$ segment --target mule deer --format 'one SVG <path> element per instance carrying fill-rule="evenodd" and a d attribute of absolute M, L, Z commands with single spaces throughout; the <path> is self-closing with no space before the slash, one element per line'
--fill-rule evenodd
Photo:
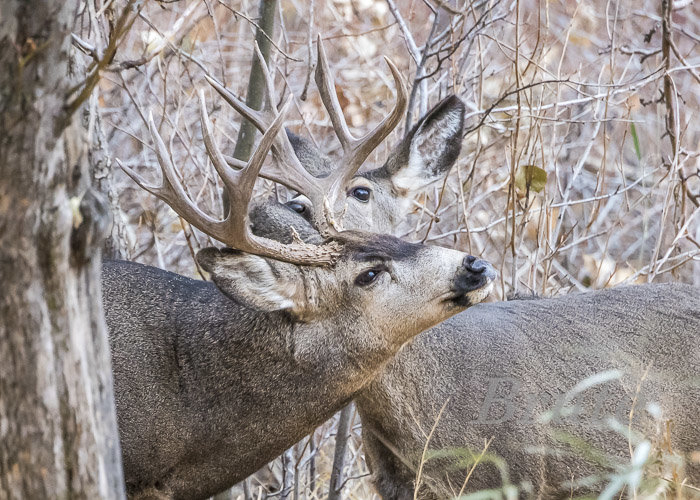
<path fill-rule="evenodd" d="M 447 498 L 460 493 L 517 484 L 523 495 L 546 497 L 569 495 L 574 491 L 601 491 L 607 473 L 629 460 L 633 438 L 608 426 L 609 417 L 683 455 L 686 470 L 676 469 L 676 477 L 700 484 L 700 426 L 700 289 L 678 284 L 634 286 L 555 298 L 481 304 L 449 319 L 410 342 L 355 399 L 362 421 L 365 452 L 377 489 L 384 499 Z M 454 95 L 445 99 L 416 124 L 381 167 L 356 174 L 348 183 L 346 210 L 342 222 L 346 227 L 395 232 L 417 191 L 432 182 L 443 179 L 460 153 L 464 106 Z M 292 135 L 296 153 L 306 169 L 317 176 L 325 176 L 332 162 L 304 139 Z M 315 205 L 301 194 L 287 204 L 305 217 L 313 217 Z M 480 465 L 467 475 L 485 445 L 493 437 Z M 424 461 L 436 449 L 443 449 L 442 458 Z M 319 48 L 319 68 L 326 66 L 324 54 Z M 588 448 L 575 451 L 574 441 Z M 322 76 L 316 75 L 320 86 L 326 85 Z M 419 492 L 415 491 L 417 477 L 420 481 Z"/>
<path fill-rule="evenodd" d="M 190 279 L 148 266 L 124 262 L 106 262 L 103 271 L 104 302 L 112 355 L 118 423 L 128 495 L 132 498 L 196 499 L 208 497 L 233 485 L 285 450 L 347 403 L 406 342 L 423 330 L 485 298 L 495 275 L 489 264 L 454 250 L 411 244 L 392 237 L 354 231 L 338 231 L 333 222 L 335 199 L 371 150 L 399 120 L 405 97 L 400 78 L 392 66 L 399 94 L 397 108 L 371 133 L 347 147 L 347 165 L 320 181 L 306 173 L 298 161 L 285 134 L 278 134 L 291 100 L 277 113 L 270 75 L 266 75 L 267 105 L 263 112 L 252 111 L 237 101 L 236 108 L 266 131 L 249 162 L 237 172 L 228 166 L 212 137 L 203 94 L 201 98 L 202 131 L 207 153 L 226 189 L 232 207 L 222 222 L 202 212 L 186 195 L 167 150 L 151 118 L 149 125 L 163 179 L 159 187 L 149 186 L 139 174 L 122 165 L 135 182 L 170 205 L 184 220 L 232 248 L 200 250 L 196 259 L 212 277 L 214 284 Z M 278 227 L 286 243 L 255 235 L 249 228 L 248 211 L 254 182 L 271 147 L 278 161 L 276 180 L 327 206 L 329 212 L 313 220 L 321 229 L 321 244 L 304 243 L 298 235 L 315 233 Z"/>

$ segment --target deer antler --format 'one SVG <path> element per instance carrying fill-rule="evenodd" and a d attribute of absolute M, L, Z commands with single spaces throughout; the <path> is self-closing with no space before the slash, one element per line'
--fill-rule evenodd
<path fill-rule="evenodd" d="M 188 197 L 171 162 L 169 153 L 153 122 L 152 116 L 149 116 L 149 128 L 155 147 L 156 155 L 164 177 L 160 186 L 148 186 L 144 179 L 133 170 L 119 162 L 122 169 L 141 187 L 166 202 L 178 214 L 198 229 L 233 248 L 259 255 L 297 264 L 314 265 L 325 265 L 332 264 L 338 256 L 341 249 L 340 244 L 333 241 L 320 246 L 310 245 L 298 241 L 288 245 L 252 234 L 248 218 L 248 209 L 255 181 L 286 117 L 291 103 L 291 98 L 287 99 L 281 110 L 270 124 L 249 161 L 241 166 L 242 170 L 236 171 L 228 165 L 217 145 L 212 139 L 204 95 L 200 90 L 201 124 L 206 150 L 227 191 L 231 204 L 231 209 L 224 220 L 216 220 L 201 211 Z M 308 190 L 294 178 L 284 178 L 294 186 L 289 186 L 306 194 Z"/>
<path fill-rule="evenodd" d="M 405 113 L 407 105 L 407 94 L 404 82 L 397 68 L 389 58 L 384 58 L 392 73 L 396 87 L 397 93 L 396 102 L 390 114 L 385 117 L 374 129 L 361 138 L 355 138 L 349 130 L 336 94 L 334 80 L 329 68 L 325 51 L 320 34 L 318 36 L 317 43 L 318 57 L 315 78 L 323 104 L 328 113 L 344 153 L 343 161 L 344 169 L 343 176 L 349 180 L 356 172 L 371 153 L 388 135 L 398 124 Z"/>
<path fill-rule="evenodd" d="M 313 176 L 302 166 L 296 155 L 287 135 L 283 133 L 276 136 L 272 146 L 275 162 L 261 171 L 259 176 L 284 185 L 295 191 L 305 194 L 315 206 L 328 206 L 328 188 L 325 179 L 320 179 Z M 269 128 L 271 123 L 275 121 L 280 115 L 275 106 L 274 83 L 263 57 L 256 43 L 254 49 L 263 72 L 266 98 L 262 110 L 253 110 L 215 79 L 207 75 L 206 79 L 213 88 L 238 112 L 253 123 L 261 132 Z M 337 235 L 339 229 L 330 215 L 322 211 L 314 211 L 314 224 L 321 234 L 326 237 Z M 224 158 L 231 165 L 237 168 L 241 167 L 242 161 L 229 157 Z"/>
<path fill-rule="evenodd" d="M 342 167 L 334 172 L 327 181 L 327 188 L 331 195 L 339 195 L 341 190 L 354 175 L 374 149 L 380 144 L 397 125 L 405 113 L 407 105 L 407 91 L 403 80 L 397 68 L 389 58 L 384 58 L 391 71 L 396 87 L 396 102 L 392 110 L 376 127 L 361 138 L 354 137 L 349 130 L 337 97 L 334 80 L 330 71 L 322 39 L 319 33 L 317 40 L 318 59 L 316 69 L 315 79 L 323 103 L 333 125 L 334 130 L 343 150 Z"/>
<path fill-rule="evenodd" d="M 334 218 L 343 209 L 337 206 L 340 200 L 344 200 L 345 186 L 369 155 L 387 136 L 398 124 L 405 112 L 407 104 L 407 95 L 405 85 L 396 67 L 389 59 L 385 58 L 396 84 L 397 94 L 396 103 L 391 113 L 369 133 L 360 138 L 356 138 L 350 133 L 338 101 L 320 36 L 318 40 L 318 62 L 316 72 L 316 80 L 323 104 L 328 113 L 344 152 L 340 167 L 327 177 L 317 178 L 308 173 L 299 161 L 286 134 L 279 134 L 274 141 L 273 150 L 276 160 L 275 165 L 262 170 L 260 176 L 273 181 L 278 182 L 306 195 L 315 207 L 322 208 L 313 212 L 315 226 L 325 235 L 332 235 L 340 229 Z M 206 75 L 207 80 L 224 99 L 241 114 L 252 122 L 262 133 L 278 115 L 274 107 L 274 83 L 256 43 L 255 52 L 263 70 L 266 96 L 265 105 L 262 111 L 253 110 L 216 80 Z M 240 169 L 242 162 L 226 156 L 227 163 Z"/>

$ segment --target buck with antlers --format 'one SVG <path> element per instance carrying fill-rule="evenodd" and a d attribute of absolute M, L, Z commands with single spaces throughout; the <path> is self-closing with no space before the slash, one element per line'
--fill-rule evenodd
<path fill-rule="evenodd" d="M 517 485 L 523 497 L 555 498 L 585 491 L 601 491 L 613 472 L 620 474 L 643 435 L 680 460 L 668 470 L 659 470 L 662 483 L 669 480 L 700 485 L 700 425 L 700 289 L 678 284 L 634 286 L 549 299 L 524 300 L 480 305 L 451 318 L 414 339 L 354 398 L 362 419 L 365 453 L 378 491 L 386 499 L 444 499 L 466 492 Z M 342 224 L 348 228 L 362 228 L 382 232 L 396 232 L 418 190 L 444 178 L 460 152 L 464 106 L 455 96 L 446 98 L 416 124 L 382 166 L 356 174 L 347 181 Z M 328 173 L 333 163 L 303 138 L 292 136 L 292 143 L 304 167 L 320 178 Z M 316 204 L 301 195 L 287 205 L 312 221 Z M 327 62 L 320 46 L 318 84 L 322 94 L 328 95 Z M 260 211 L 253 225 L 263 231 L 266 226 L 265 213 Z M 333 126 L 343 128 L 342 115 L 337 111 Z M 686 484 L 681 494 L 689 496 L 698 490 Z M 441 449 L 440 459 L 425 460 Z M 480 455 L 488 441 L 488 451 Z"/>
<path fill-rule="evenodd" d="M 161 187 L 148 186 L 138 172 L 122 167 L 141 186 L 166 202 L 190 224 L 231 247 L 221 250 L 210 248 L 198 252 L 197 261 L 211 275 L 214 283 L 196 281 L 147 266 L 123 262 L 105 262 L 103 274 L 104 303 L 110 336 L 119 430 L 128 495 L 132 498 L 196 499 L 208 497 L 238 482 L 299 440 L 350 400 L 405 343 L 420 332 L 486 297 L 495 274 L 488 263 L 454 250 L 406 243 L 392 237 L 339 229 L 334 220 L 347 183 L 370 152 L 395 126 L 403 111 L 406 93 L 397 71 L 390 63 L 398 93 L 396 108 L 377 128 L 359 141 L 340 131 L 346 163 L 322 180 L 308 174 L 300 164 L 286 135 L 278 133 L 290 105 L 289 99 L 279 113 L 275 108 L 270 74 L 266 76 L 268 98 L 264 112 L 250 110 L 218 84 L 211 82 L 244 116 L 266 131 L 250 160 L 239 172 L 229 167 L 212 137 L 203 94 L 201 98 L 201 122 L 205 148 L 228 194 L 232 209 L 221 222 L 206 214 L 188 198 L 152 119 L 148 123 L 163 176 Z M 276 241 L 251 233 L 248 217 L 252 188 L 270 148 L 278 162 L 265 175 L 302 193 L 326 210 L 314 219 L 322 232 L 292 231 L 280 218 L 274 231 L 282 241 Z M 302 242 L 299 234 L 305 234 L 316 242 Z"/>

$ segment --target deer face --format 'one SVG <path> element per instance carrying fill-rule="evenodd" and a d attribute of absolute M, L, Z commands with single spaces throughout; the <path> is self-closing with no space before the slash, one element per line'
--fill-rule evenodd
<path fill-rule="evenodd" d="M 347 183 L 345 191 L 345 209 L 340 223 L 347 229 L 369 229 L 375 232 L 394 233 L 407 214 L 413 210 L 412 203 L 416 194 L 434 182 L 443 180 L 460 153 L 465 107 L 455 95 L 445 99 L 420 120 L 396 148 L 383 166 L 356 175 Z M 335 168 L 330 160 L 319 152 L 310 142 L 290 134 L 295 151 L 302 164 L 315 176 L 322 176 Z M 306 197 L 298 196 L 289 202 L 288 206 L 310 220 L 313 207 Z"/>
<path fill-rule="evenodd" d="M 342 255 L 334 265 L 325 267 L 297 265 L 229 249 L 219 250 L 212 248 L 202 250 L 196 258 L 224 294 L 252 309 L 267 313 L 287 311 L 296 323 L 318 324 L 327 329 L 329 321 L 357 335 L 366 335 L 370 332 L 383 337 L 389 345 L 401 344 L 419 332 L 480 301 L 489 293 L 495 274 L 490 265 L 458 251 L 437 247 L 408 243 L 393 237 L 364 233 L 344 232 Z M 354 325 L 349 330 L 344 325 Z"/>
<path fill-rule="evenodd" d="M 266 314 L 284 312 L 298 325 L 311 325 L 305 331 L 315 331 L 315 338 L 307 344 L 312 352 L 323 331 L 335 332 L 341 343 L 346 331 L 362 339 L 385 339 L 382 347 L 387 354 L 421 331 L 482 300 L 489 293 L 495 273 L 489 264 L 455 250 L 418 245 L 367 232 L 338 231 L 337 225 L 347 215 L 351 225 L 364 229 L 394 228 L 393 221 L 405 209 L 397 199 L 404 200 L 410 192 L 441 177 L 459 154 L 464 107 L 456 97 L 449 98 L 419 122 L 385 165 L 364 175 L 355 175 L 364 160 L 400 120 L 406 101 L 405 88 L 395 66 L 389 62 L 397 87 L 397 103 L 392 112 L 371 132 L 361 138 L 354 138 L 346 126 L 328 75 L 322 45 L 319 40 L 319 68 L 316 78 L 324 105 L 331 111 L 331 118 L 344 151 L 341 166 L 318 177 L 309 166 L 303 139 L 278 134 L 291 105 L 289 97 L 279 111 L 274 104 L 271 75 L 265 73 L 266 105 L 261 111 L 251 110 L 219 83 L 208 77 L 209 82 L 226 101 L 265 131 L 249 162 L 232 161 L 240 171 L 233 170 L 213 139 L 203 91 L 200 95 L 202 133 L 207 153 L 221 179 L 231 205 L 223 221 L 207 216 L 189 199 L 151 117 L 149 125 L 163 177 L 160 186 L 148 186 L 140 175 L 127 167 L 122 167 L 140 186 L 167 202 L 178 214 L 200 230 L 237 250 L 204 249 L 197 257 L 222 292 L 245 306 Z M 319 245 L 294 233 L 290 243 L 283 242 L 284 234 L 261 235 L 247 217 L 253 188 L 268 153 L 273 147 L 277 160 L 264 176 L 304 194 L 312 202 L 327 209 L 310 217 L 323 237 Z M 264 72 L 266 66 L 260 53 L 255 50 Z M 327 160 L 313 152 L 323 168 Z"/>

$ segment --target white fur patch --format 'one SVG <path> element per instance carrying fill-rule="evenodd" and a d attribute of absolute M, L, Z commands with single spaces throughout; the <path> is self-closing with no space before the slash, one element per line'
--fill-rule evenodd
<path fill-rule="evenodd" d="M 396 188 L 402 190 L 413 191 L 418 190 L 428 184 L 424 180 L 427 172 L 424 160 L 419 154 L 414 154 L 412 146 L 412 149 L 407 166 L 399 170 L 399 172 L 392 177 L 392 182 Z"/>
<path fill-rule="evenodd" d="M 271 273 L 267 264 L 263 262 L 261 272 L 254 273 L 249 279 L 252 279 L 250 289 L 256 296 L 255 300 L 261 304 L 265 304 L 265 309 L 269 311 L 290 309 L 294 309 L 296 306 L 294 299 L 298 293 L 296 285 L 287 281 L 283 278 L 277 278 Z"/>
<path fill-rule="evenodd" d="M 493 281 L 491 281 L 483 287 L 479 289 L 469 292 L 466 294 L 469 301 L 472 305 L 479 303 L 485 299 L 489 295 L 493 288 Z"/>
<path fill-rule="evenodd" d="M 296 284 L 285 277 L 277 275 L 272 269 L 270 264 L 264 258 L 252 255 L 237 257 L 235 266 L 222 272 L 230 279 L 236 283 L 239 289 L 237 295 L 253 306 L 261 310 L 270 311 L 292 309 L 297 306 L 295 300 L 298 294 L 298 289 Z"/>
<path fill-rule="evenodd" d="M 270 310 L 279 310 L 292 309 L 295 307 L 295 303 L 289 298 L 282 294 L 277 290 L 270 288 L 268 289 L 262 289 L 258 290 L 258 296 L 268 304 Z"/>

